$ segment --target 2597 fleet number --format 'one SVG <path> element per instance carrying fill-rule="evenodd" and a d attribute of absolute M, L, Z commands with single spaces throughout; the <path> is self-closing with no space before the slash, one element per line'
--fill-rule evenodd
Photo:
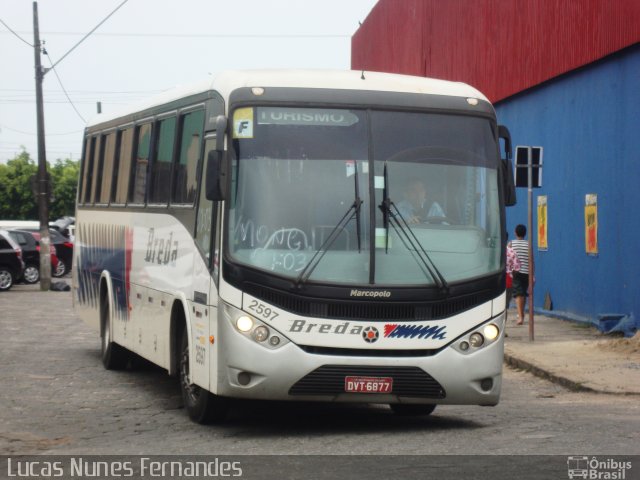
<path fill-rule="evenodd" d="M 273 320 L 279 316 L 277 312 L 266 305 L 261 303 L 256 300 L 252 300 L 247 308 L 252 311 L 257 315 L 265 319 Z"/>

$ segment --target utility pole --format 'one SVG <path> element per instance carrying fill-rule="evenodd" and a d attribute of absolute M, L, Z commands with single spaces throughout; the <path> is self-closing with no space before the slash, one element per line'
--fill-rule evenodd
<path fill-rule="evenodd" d="M 532 245 L 533 241 L 533 184 L 533 160 L 531 147 L 528 147 L 528 154 L 527 172 L 528 182 L 528 203 L 527 226 L 529 238 L 528 245 L 528 255 L 529 273 L 528 277 L 529 305 L 528 311 L 529 315 L 529 340 L 533 342 L 534 340 L 534 292 L 533 249 Z"/>
<path fill-rule="evenodd" d="M 38 160 L 37 189 L 37 198 L 40 227 L 40 285 L 41 291 L 49 291 L 51 284 L 51 265 L 49 225 L 49 186 L 46 161 L 44 117 L 42 83 L 45 72 L 41 64 L 41 47 L 39 33 L 37 2 L 33 1 L 35 75 L 36 92 L 37 126 Z"/>
<path fill-rule="evenodd" d="M 542 165 L 543 147 L 516 146 L 516 187 L 526 187 L 528 200 L 527 221 L 527 228 L 529 236 L 528 244 L 529 280 L 529 340 L 534 342 L 534 283 L 535 267 L 533 261 L 533 188 L 541 188 L 542 184 Z M 526 178 L 521 174 L 526 167 Z"/>

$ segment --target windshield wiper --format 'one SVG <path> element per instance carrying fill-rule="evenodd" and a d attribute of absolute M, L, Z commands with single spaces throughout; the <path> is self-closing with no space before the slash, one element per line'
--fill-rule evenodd
<path fill-rule="evenodd" d="M 355 184 L 354 189 L 355 194 L 354 205 L 356 208 L 355 215 L 356 213 L 356 232 L 358 248 L 358 253 L 361 253 L 361 209 L 360 207 L 362 203 L 359 193 L 358 167 L 357 161 L 355 159 L 354 162 L 355 167 L 354 174 L 354 180 Z"/>
<path fill-rule="evenodd" d="M 383 215 L 383 225 L 385 229 L 385 253 L 388 253 L 389 241 L 389 225 L 392 226 L 405 247 L 413 254 L 417 255 L 418 259 L 421 264 L 438 286 L 442 291 L 449 292 L 449 286 L 446 280 L 424 248 L 409 225 L 404 218 L 395 204 L 390 198 L 388 184 L 389 186 L 388 177 L 387 164 L 385 161 L 384 172 L 384 179 L 383 200 L 379 207 L 382 211 Z"/>
<path fill-rule="evenodd" d="M 354 194 L 355 196 L 354 201 L 338 223 L 335 226 L 322 244 L 305 267 L 301 271 L 296 280 L 296 287 L 299 287 L 306 282 L 317 266 L 325 254 L 345 228 L 348 223 L 356 216 L 356 232 L 358 248 L 358 253 L 361 253 L 361 206 L 363 202 L 359 195 L 358 169 L 357 160 L 355 164 L 354 183 L 355 181 Z"/>

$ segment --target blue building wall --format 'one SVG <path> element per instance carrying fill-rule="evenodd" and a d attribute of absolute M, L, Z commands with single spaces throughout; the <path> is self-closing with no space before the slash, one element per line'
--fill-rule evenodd
<path fill-rule="evenodd" d="M 544 146 L 543 188 L 533 190 L 533 231 L 527 236 L 533 241 L 536 272 L 535 308 L 543 307 L 545 293 L 549 292 L 556 310 L 593 320 L 601 313 L 633 314 L 638 325 L 640 314 L 640 46 L 636 45 L 599 61 L 500 102 L 496 107 L 499 121 L 510 129 L 514 145 Z M 584 203 L 586 194 L 598 194 L 598 234 L 599 254 L 591 257 L 585 253 Z M 548 195 L 548 251 L 539 251 L 537 244 L 537 225 L 536 200 L 538 195 Z M 527 224 L 527 189 L 517 189 L 518 205 L 507 209 L 509 238 L 514 238 L 513 230 L 518 223 Z"/>

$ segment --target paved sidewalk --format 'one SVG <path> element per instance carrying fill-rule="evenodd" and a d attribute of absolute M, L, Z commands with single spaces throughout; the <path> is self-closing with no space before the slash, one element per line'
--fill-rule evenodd
<path fill-rule="evenodd" d="M 515 326 L 516 310 L 510 310 L 506 331 L 508 335 L 505 342 L 505 362 L 511 366 L 529 371 L 534 374 L 574 390 L 614 394 L 640 395 L 640 332 L 631 338 L 626 338 L 603 334 L 591 325 L 577 323 L 536 314 L 534 321 L 534 342 L 529 341 L 528 312 L 524 326 Z"/>

